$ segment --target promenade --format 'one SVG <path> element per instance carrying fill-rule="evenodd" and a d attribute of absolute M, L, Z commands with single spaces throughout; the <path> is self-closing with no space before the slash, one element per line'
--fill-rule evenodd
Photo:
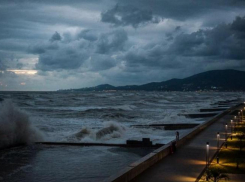
<path fill-rule="evenodd" d="M 178 148 L 175 153 L 166 157 L 132 180 L 134 182 L 194 182 L 199 176 L 205 168 L 206 162 L 206 142 L 209 142 L 209 148 L 210 148 L 209 152 L 210 160 L 214 155 L 217 150 L 217 132 L 220 132 L 220 140 L 219 144 L 221 145 L 225 138 L 225 124 L 230 122 L 233 117 L 232 115 L 226 115 L 218 120 L 201 132 L 194 137 L 189 141 L 182 146 Z"/>

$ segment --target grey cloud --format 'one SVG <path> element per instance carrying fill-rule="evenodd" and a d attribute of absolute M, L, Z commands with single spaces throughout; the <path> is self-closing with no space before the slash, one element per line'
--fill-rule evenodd
<path fill-rule="evenodd" d="M 180 31 L 181 30 L 181 26 L 176 26 L 175 31 Z"/>
<path fill-rule="evenodd" d="M 6 66 L 4 62 L 0 59 L 0 71 L 2 71 L 6 69 Z"/>
<path fill-rule="evenodd" d="M 115 66 L 116 66 L 116 60 L 114 59 L 109 55 L 94 54 L 89 61 L 90 66 L 90 70 L 93 71 L 100 71 L 107 70 Z"/>
<path fill-rule="evenodd" d="M 46 52 L 48 50 L 57 50 L 59 48 L 59 44 L 58 46 L 57 42 L 47 42 L 43 43 L 38 43 L 31 46 L 28 46 L 27 52 L 33 54 L 42 54 Z"/>
<path fill-rule="evenodd" d="M 40 54 L 45 53 L 46 49 L 46 47 L 42 45 L 36 44 L 38 45 L 29 46 L 27 52 L 34 54 Z"/>
<path fill-rule="evenodd" d="M 245 29 L 242 28 L 245 26 L 245 17 L 237 17 L 231 24 L 221 24 L 211 29 L 200 30 L 189 34 L 183 33 L 178 35 L 168 44 L 159 42 L 154 45 L 139 47 L 133 47 L 125 53 L 122 59 L 125 60 L 126 64 L 125 71 L 129 71 L 131 72 L 137 70 L 140 66 L 144 71 L 144 68 L 156 69 L 160 68 L 164 70 L 168 69 L 177 70 L 183 69 L 188 67 L 199 70 L 206 64 L 210 64 L 209 69 L 217 69 L 217 65 L 221 68 L 231 68 L 236 69 L 244 65 L 245 57 Z"/>
<path fill-rule="evenodd" d="M 160 69 L 158 68 L 165 69 L 177 69 L 184 66 L 185 64 L 179 62 L 179 59 L 172 55 L 169 55 L 165 53 L 165 49 L 164 45 L 160 44 L 156 44 L 156 45 L 152 47 L 134 48 L 133 48 L 125 54 L 124 60 L 126 60 L 126 66 L 129 67 L 133 67 L 137 69 L 139 66 L 143 66 L 147 68 L 156 69 Z"/>
<path fill-rule="evenodd" d="M 105 54 L 111 52 L 121 50 L 123 50 L 125 43 L 128 39 L 128 37 L 126 31 L 122 29 L 118 30 L 116 30 L 109 33 L 105 33 L 100 36 L 97 43 L 97 53 Z"/>
<path fill-rule="evenodd" d="M 76 45 L 64 45 L 57 50 L 50 50 L 44 53 L 39 55 L 39 60 L 37 64 L 36 63 L 36 68 L 42 70 L 46 71 L 50 71 L 60 69 L 67 69 L 67 70 L 71 69 L 75 69 L 79 68 L 88 57 L 89 56 L 87 52 L 86 51 L 77 49 Z"/>
<path fill-rule="evenodd" d="M 131 6 L 144 8 L 148 8 L 150 7 L 154 14 L 157 15 L 161 16 L 163 18 L 169 18 L 173 19 L 184 20 L 188 18 L 196 18 L 215 11 L 224 11 L 229 12 L 227 11 L 232 10 L 235 12 L 239 9 L 244 9 L 245 5 L 245 1 L 243 0 L 205 0 L 206 1 L 200 0 L 186 0 L 182 1 L 178 0 L 135 0 L 128 0 L 120 1 L 122 0 L 117 0 L 117 2 L 122 4 L 126 6 Z"/>
<path fill-rule="evenodd" d="M 82 67 L 85 69 L 93 71 L 105 70 L 115 66 L 116 62 L 112 55 L 118 51 L 122 51 L 127 40 L 127 34 L 124 30 L 120 29 L 114 31 L 101 34 L 97 40 L 93 39 L 95 38 L 94 33 L 90 35 L 90 30 L 81 32 L 71 38 L 71 35 L 63 40 L 43 43 L 37 44 L 30 46 L 28 51 L 33 54 L 38 54 L 39 56 L 38 62 L 36 65 L 36 69 L 44 71 L 61 70 L 78 69 Z"/>
<path fill-rule="evenodd" d="M 60 41 L 62 38 L 58 32 L 55 32 L 50 39 L 51 42 L 58 41 Z"/>
<path fill-rule="evenodd" d="M 77 35 L 79 37 L 77 38 L 82 38 L 89 41 L 96 41 L 98 38 L 97 34 L 91 30 L 87 29 L 82 31 Z"/>
<path fill-rule="evenodd" d="M 116 26 L 126 26 L 130 25 L 135 28 L 143 24 L 150 23 L 159 23 L 161 18 L 154 16 L 150 10 L 141 9 L 128 5 L 120 5 L 118 4 L 113 7 L 113 8 L 108 10 L 105 12 L 101 13 L 101 21 L 103 22 L 110 23 Z"/>
<path fill-rule="evenodd" d="M 240 60 L 245 59 L 245 27 L 245 17 L 241 18 L 242 17 L 238 17 L 230 24 L 221 24 L 210 30 L 200 30 L 191 34 L 182 34 L 176 37 L 174 43 L 169 47 L 168 53 L 176 54 L 184 56 L 215 57 L 215 59 L 219 58 L 220 59 L 231 59 Z"/>

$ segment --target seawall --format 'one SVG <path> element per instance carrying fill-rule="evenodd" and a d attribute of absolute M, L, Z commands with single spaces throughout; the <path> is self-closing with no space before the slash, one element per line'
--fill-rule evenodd
<path fill-rule="evenodd" d="M 137 161 L 131 164 L 116 174 L 111 176 L 105 180 L 103 181 L 106 182 L 126 182 L 130 181 L 152 166 L 163 159 L 164 158 L 171 154 L 170 153 L 171 142 L 170 142 L 165 145 L 154 151 Z M 238 107 L 239 107 L 244 104 L 241 104 L 243 103 L 237 105 L 226 110 L 218 115 L 207 121 L 199 125 L 194 128 L 187 134 L 181 137 L 179 141 L 177 143 L 177 148 L 179 148 L 184 145 L 202 131 L 207 128 L 215 122 L 217 121 L 226 115 L 230 113 Z"/>

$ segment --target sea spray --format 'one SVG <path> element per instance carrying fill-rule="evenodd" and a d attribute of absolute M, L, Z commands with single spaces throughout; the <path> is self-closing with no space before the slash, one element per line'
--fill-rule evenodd
<path fill-rule="evenodd" d="M 11 101 L 8 100 L 3 102 L 0 105 L 0 148 L 4 148 L 21 144 L 29 144 L 36 141 L 40 141 L 42 138 L 42 136 L 38 129 L 35 128 L 31 123 L 27 114 L 16 107 Z"/>
<path fill-rule="evenodd" d="M 75 134 L 68 137 L 68 141 L 77 141 L 90 142 L 104 140 L 109 140 L 112 138 L 120 138 L 124 133 L 126 129 L 126 128 L 118 123 L 110 121 L 111 122 L 104 122 L 103 124 L 103 128 L 96 130 L 90 129 L 86 127 L 82 128 L 81 131 L 80 131 Z"/>
<path fill-rule="evenodd" d="M 104 128 L 101 129 L 96 132 L 96 140 L 98 140 L 104 138 L 104 139 L 117 138 L 121 137 L 121 136 L 124 132 L 125 131 L 125 127 L 124 127 L 118 123 L 114 122 L 105 122 L 104 124 Z"/>

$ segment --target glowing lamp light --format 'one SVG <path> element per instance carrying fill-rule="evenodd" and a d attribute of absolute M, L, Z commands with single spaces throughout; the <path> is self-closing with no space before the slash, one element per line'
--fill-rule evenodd
<path fill-rule="evenodd" d="M 219 148 L 219 144 L 220 136 L 219 132 L 217 132 L 217 151 Z"/>
<path fill-rule="evenodd" d="M 209 162 L 209 142 L 207 142 L 206 145 L 206 168 L 208 168 Z"/>

